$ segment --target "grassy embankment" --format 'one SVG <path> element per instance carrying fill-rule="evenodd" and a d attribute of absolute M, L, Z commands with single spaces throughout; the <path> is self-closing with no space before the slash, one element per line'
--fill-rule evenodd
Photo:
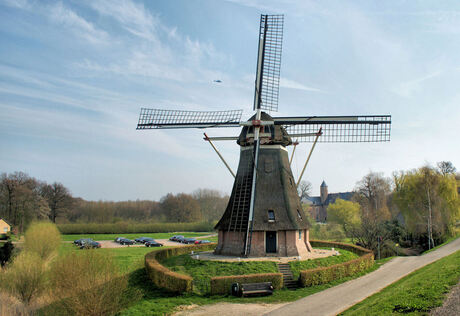
<path fill-rule="evenodd" d="M 445 298 L 445 294 L 449 292 L 450 288 L 458 283 L 460 276 L 460 270 L 459 266 L 460 258 L 460 251 L 457 252 L 422 268 L 412 273 L 359 303 L 340 315 L 388 315 L 397 313 L 401 313 L 415 315 L 425 315 L 431 310 L 441 305 Z"/>

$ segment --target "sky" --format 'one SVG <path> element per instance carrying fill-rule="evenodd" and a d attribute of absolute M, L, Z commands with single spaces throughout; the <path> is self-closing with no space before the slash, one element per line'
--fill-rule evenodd
<path fill-rule="evenodd" d="M 385 143 L 341 144 L 318 143 L 303 178 L 313 184 L 313 195 L 319 194 L 319 186 L 324 179 L 331 192 L 351 191 L 363 176 L 372 170 L 390 177 L 393 171 L 407 170 L 442 161 L 450 161 L 460 169 L 460 52 L 460 1 L 303 1 L 241 0 L 71 1 L 0 0 L 0 172 L 22 171 L 45 182 L 61 182 L 76 196 L 89 200 L 158 200 L 168 193 L 190 193 L 199 188 L 211 188 L 230 194 L 234 180 L 198 129 L 136 131 L 140 107 L 167 109 L 212 111 L 244 109 L 243 119 L 248 119 L 252 112 L 260 14 L 284 14 L 284 32 L 279 103 L 279 112 L 271 112 L 275 116 L 354 115 L 392 114 L 392 141 Z M 235 142 L 220 142 L 215 144 L 235 171 L 238 165 L 239 147 Z M 291 170 L 297 180 L 312 144 L 301 144 L 296 150 Z M 237 136 L 239 129 L 206 129 L 209 136 Z"/>

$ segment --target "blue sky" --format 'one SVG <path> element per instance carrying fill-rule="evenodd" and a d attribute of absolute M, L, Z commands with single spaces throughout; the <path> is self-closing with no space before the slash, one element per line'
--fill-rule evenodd
<path fill-rule="evenodd" d="M 207 143 L 202 141 L 202 130 L 135 131 L 140 107 L 192 110 L 214 110 L 243 109 L 245 119 L 251 115 L 254 85 L 259 17 L 261 13 L 285 15 L 279 110 L 278 115 L 337 115 L 392 114 L 392 139 L 390 143 L 364 144 L 317 144 L 305 176 L 313 185 L 316 195 L 323 178 L 332 192 L 351 190 L 359 179 L 371 170 L 390 176 L 394 170 L 405 170 L 447 159 L 460 169 L 460 89 L 460 3 L 456 1 L 286 1 L 217 1 L 213 0 L 155 1 L 66 1 L 0 0 L 0 172 L 24 171 L 46 182 L 61 181 L 77 196 L 92 200 L 158 199 L 169 192 L 191 192 L 198 188 L 211 188 L 230 193 L 233 179 Z M 237 167 L 240 149 L 234 142 L 216 144 L 233 168 Z M 292 168 L 295 178 L 299 173 L 311 145 L 304 144 L 297 149 Z M 207 129 L 209 135 L 238 135 L 238 129 Z"/>

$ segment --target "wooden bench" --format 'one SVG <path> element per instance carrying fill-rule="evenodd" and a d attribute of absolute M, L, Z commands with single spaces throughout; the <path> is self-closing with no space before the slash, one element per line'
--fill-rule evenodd
<path fill-rule="evenodd" d="M 271 282 L 263 282 L 261 283 L 255 283 L 241 284 L 240 291 L 241 292 L 241 296 L 260 295 L 270 295 L 273 293 L 274 289 Z"/>

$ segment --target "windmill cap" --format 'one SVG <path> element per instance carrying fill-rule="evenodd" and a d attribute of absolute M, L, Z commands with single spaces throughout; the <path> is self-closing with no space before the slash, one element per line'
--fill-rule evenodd
<path fill-rule="evenodd" d="M 327 187 L 327 185 L 323 179 L 321 186 L 322 187 Z"/>
<path fill-rule="evenodd" d="M 280 125 L 269 125 L 265 127 L 263 132 L 265 135 L 270 134 L 270 137 L 265 136 L 261 137 L 261 145 L 274 145 L 274 144 L 286 146 L 293 144 L 291 138 L 285 129 Z M 253 126 L 245 126 L 242 130 L 238 139 L 237 142 L 240 146 L 251 146 L 254 144 L 253 137 Z M 273 121 L 273 118 L 268 114 L 264 112 L 261 112 L 261 121 Z M 254 115 L 247 121 L 253 121 L 257 117 Z"/>

